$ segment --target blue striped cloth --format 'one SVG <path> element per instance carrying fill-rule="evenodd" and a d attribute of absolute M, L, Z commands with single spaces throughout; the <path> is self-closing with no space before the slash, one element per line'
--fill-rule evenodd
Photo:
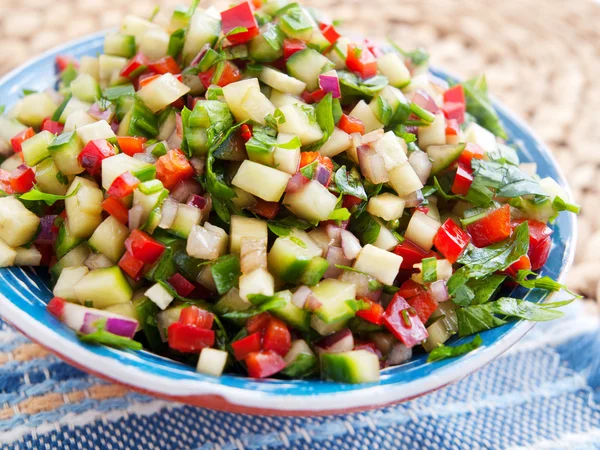
<path fill-rule="evenodd" d="M 585 312 L 581 302 L 569 306 L 567 316 L 559 321 L 540 324 L 509 352 L 483 369 L 460 382 L 432 394 L 401 405 L 371 412 L 343 416 L 310 418 L 257 417 L 221 413 L 168 402 L 120 389 L 77 370 L 49 355 L 18 362 L 19 349 L 28 345 L 27 339 L 0 321 L 0 354 L 18 355 L 0 365 L 0 447 L 7 449 L 128 449 L 160 450 L 189 449 L 395 449 L 600 449 L 600 319 L 596 316 Z M 32 409 L 32 402 L 40 403 L 40 399 L 61 405 L 52 409 L 44 408 Z"/>

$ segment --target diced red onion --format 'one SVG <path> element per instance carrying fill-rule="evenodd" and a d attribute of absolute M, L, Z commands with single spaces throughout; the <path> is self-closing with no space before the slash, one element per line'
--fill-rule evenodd
<path fill-rule="evenodd" d="M 331 93 L 333 98 L 341 98 L 341 91 L 339 81 L 337 74 L 335 70 L 331 70 L 319 76 L 319 84 L 322 90 L 326 93 Z"/>
<path fill-rule="evenodd" d="M 363 175 L 373 183 L 376 184 L 384 183 L 389 181 L 388 172 L 387 172 L 383 158 L 369 145 L 360 145 L 357 150 L 360 168 Z"/>
<path fill-rule="evenodd" d="M 310 180 L 303 175 L 299 172 L 292 176 L 288 182 L 286 189 L 286 193 L 295 193 L 300 191 L 305 185 L 309 183 Z"/>
<path fill-rule="evenodd" d="M 111 122 L 115 114 L 115 108 L 111 105 L 104 110 L 101 109 L 99 104 L 96 102 L 91 106 L 87 112 L 90 116 L 98 120 L 104 120 L 109 123 Z"/>
<path fill-rule="evenodd" d="M 432 164 L 428 156 L 425 152 L 418 150 L 412 152 L 408 159 L 409 163 L 419 178 L 422 183 L 425 184 L 431 173 Z"/>
<path fill-rule="evenodd" d="M 167 140 L 169 148 L 180 148 L 183 140 L 183 126 L 181 116 L 179 113 L 176 113 L 176 128 L 171 135 Z"/>
<path fill-rule="evenodd" d="M 173 223 L 179 207 L 179 205 L 177 201 L 170 197 L 168 197 L 163 203 L 161 213 L 161 220 L 159 224 L 160 228 L 166 229 L 170 228 Z"/>
<path fill-rule="evenodd" d="M 420 205 L 424 200 L 424 197 L 421 190 L 418 190 L 404 197 L 405 203 L 405 207 L 410 208 L 416 207 Z"/>
<path fill-rule="evenodd" d="M 327 234 L 330 239 L 330 245 L 338 247 L 341 245 L 341 234 L 342 228 L 336 225 L 332 224 L 327 224 L 325 228 Z"/>
<path fill-rule="evenodd" d="M 142 222 L 144 213 L 144 207 L 140 204 L 136 204 L 129 210 L 128 215 L 128 226 L 130 230 L 138 229 L 142 226 Z"/>
<path fill-rule="evenodd" d="M 133 158 L 144 162 L 152 164 L 156 163 L 157 158 L 150 153 L 137 153 L 133 155 Z"/>
<path fill-rule="evenodd" d="M 181 203 L 187 201 L 189 197 L 193 194 L 200 194 L 202 191 L 202 187 L 196 180 L 192 179 L 187 179 L 179 182 L 173 189 L 170 194 L 174 199 Z"/>
<path fill-rule="evenodd" d="M 305 306 L 304 304 L 304 309 L 313 312 L 315 311 L 322 306 L 322 304 L 311 292 L 306 299 Z"/>
<path fill-rule="evenodd" d="M 196 105 L 196 104 L 200 99 L 200 98 L 189 95 L 188 94 L 186 102 L 187 108 L 193 111 Z"/>
<path fill-rule="evenodd" d="M 211 47 L 209 44 L 205 44 L 200 50 L 196 56 L 192 59 L 189 65 L 191 67 L 198 65 L 206 53 Z"/>
<path fill-rule="evenodd" d="M 347 259 L 352 260 L 356 259 L 362 248 L 359 239 L 355 236 L 349 231 L 342 229 L 340 232 L 341 241 L 341 245 L 344 255 Z"/>
<path fill-rule="evenodd" d="M 201 210 L 202 210 L 206 207 L 208 202 L 207 202 L 206 198 L 197 194 L 192 194 L 188 197 L 187 201 L 187 205 L 195 207 Z"/>
<path fill-rule="evenodd" d="M 203 213 L 204 217 L 208 217 L 212 209 L 212 199 L 210 195 L 211 194 L 205 193 L 203 196 L 206 201 L 206 205 L 203 209 Z"/>
<path fill-rule="evenodd" d="M 354 338 L 352 332 L 346 328 L 323 338 L 316 343 L 315 346 L 318 353 L 338 353 L 350 351 L 354 350 Z"/>
<path fill-rule="evenodd" d="M 412 357 L 412 349 L 407 347 L 402 342 L 396 342 L 391 349 L 387 359 L 388 365 L 392 366 L 393 365 L 398 365 L 408 360 Z"/>
<path fill-rule="evenodd" d="M 118 134 L 118 131 L 120 127 L 120 123 L 115 120 L 113 120 L 110 124 L 111 130 L 116 134 Z"/>
<path fill-rule="evenodd" d="M 352 133 L 351 136 L 353 140 L 355 147 L 359 147 L 361 145 L 365 145 L 377 141 L 382 137 L 384 133 L 383 129 L 378 129 L 364 135 L 362 135 L 359 133 Z"/>
<path fill-rule="evenodd" d="M 412 102 L 416 104 L 422 108 L 432 113 L 437 113 L 439 109 L 432 97 L 428 93 L 423 90 L 417 90 L 413 96 Z"/>
<path fill-rule="evenodd" d="M 334 266 L 336 265 L 342 265 L 347 266 L 351 264 L 351 261 L 344 256 L 343 250 L 339 247 L 330 246 L 327 252 L 326 258 L 329 263 L 329 266 L 323 277 L 327 279 L 328 278 L 337 278 L 342 274 L 343 270 Z"/>
<path fill-rule="evenodd" d="M 307 304 L 308 297 L 313 293 L 309 287 L 303 285 L 298 288 L 296 292 L 293 293 L 291 301 L 293 304 L 299 308 L 304 309 L 306 302 Z"/>
<path fill-rule="evenodd" d="M 115 264 L 111 260 L 104 255 L 100 253 L 92 253 L 84 260 L 84 264 L 88 269 L 93 270 L 97 269 L 106 268 L 113 266 Z"/>
<path fill-rule="evenodd" d="M 105 330 L 113 334 L 129 338 L 133 338 L 138 327 L 138 323 L 136 320 L 124 317 L 125 316 L 113 317 L 107 316 L 104 311 L 100 314 L 93 312 L 87 312 L 84 317 L 84 321 L 79 331 L 84 334 L 88 334 L 96 331 L 97 328 L 95 324 L 98 320 L 106 319 Z"/>
<path fill-rule="evenodd" d="M 430 284 L 430 290 L 433 298 L 439 303 L 443 302 L 448 301 L 450 297 L 446 284 L 446 280 L 438 280 Z"/>
<path fill-rule="evenodd" d="M 412 134 L 417 135 L 418 131 L 418 128 L 419 127 L 410 125 L 405 127 L 405 131 Z"/>
<path fill-rule="evenodd" d="M 194 169 L 195 174 L 196 176 L 200 176 L 204 174 L 206 164 L 206 160 L 204 158 L 194 157 L 190 159 L 190 163 Z"/>
<path fill-rule="evenodd" d="M 315 179 L 324 186 L 327 186 L 329 181 L 331 177 L 331 173 L 329 169 L 324 166 L 325 165 L 318 164 L 316 171 Z"/>
<path fill-rule="evenodd" d="M 42 217 L 40 222 L 41 230 L 36 239 L 36 243 L 52 243 L 56 240 L 56 235 L 52 231 L 53 225 L 57 215 L 47 215 Z"/>

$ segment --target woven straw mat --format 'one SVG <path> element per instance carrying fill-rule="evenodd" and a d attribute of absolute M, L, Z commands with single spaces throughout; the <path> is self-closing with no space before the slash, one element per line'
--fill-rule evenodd
<path fill-rule="evenodd" d="M 405 48 L 422 46 L 430 50 L 433 64 L 446 68 L 463 77 L 468 77 L 484 72 L 493 93 L 528 122 L 553 151 L 571 184 L 575 201 L 582 205 L 576 263 L 568 278 L 569 287 L 590 298 L 600 298 L 600 190 L 600 125 L 596 115 L 600 113 L 600 24 L 600 4 L 591 0 L 523 0 L 515 1 L 469 0 L 305 0 L 305 4 L 321 8 L 332 17 L 343 20 L 344 27 L 374 38 L 391 37 Z M 94 31 L 118 25 L 125 12 L 147 17 L 157 4 L 165 13 L 182 0 L 0 0 L 0 75 L 44 50 L 66 41 Z M 205 1 L 200 6 L 214 5 L 221 10 L 228 3 Z"/>

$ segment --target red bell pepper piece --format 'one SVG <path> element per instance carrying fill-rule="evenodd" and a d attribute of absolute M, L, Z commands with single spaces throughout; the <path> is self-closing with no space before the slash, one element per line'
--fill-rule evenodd
<path fill-rule="evenodd" d="M 252 129 L 247 124 L 243 124 L 241 127 L 241 136 L 244 141 L 244 142 L 248 142 L 252 137 Z"/>
<path fill-rule="evenodd" d="M 150 235 L 143 231 L 136 229 L 131 232 L 131 233 L 125 242 L 125 247 L 135 258 L 140 260 L 147 264 L 154 264 L 161 256 L 165 249 L 165 246 L 151 237 Z"/>
<path fill-rule="evenodd" d="M 377 61 L 374 55 L 366 46 L 361 48 L 354 44 L 349 44 L 347 52 L 346 65 L 350 71 L 354 72 L 364 79 L 371 78 L 377 74 Z"/>
<path fill-rule="evenodd" d="M 33 170 L 25 165 L 21 165 L 11 173 L 10 178 L 10 184 L 12 188 L 15 193 L 23 193 L 27 192 L 33 188 L 35 181 L 35 174 Z"/>
<path fill-rule="evenodd" d="M 468 192 L 473 181 L 472 169 L 462 165 L 458 165 L 457 172 L 451 189 L 454 194 L 466 196 Z"/>
<path fill-rule="evenodd" d="M 108 195 L 118 198 L 122 198 L 127 196 L 133 194 L 134 189 L 140 184 L 140 180 L 139 180 L 133 175 L 129 172 L 125 172 L 115 179 L 107 191 Z"/>
<path fill-rule="evenodd" d="M 275 352 L 270 350 L 263 350 L 263 351 L 251 353 L 246 359 L 246 363 L 248 371 L 250 377 L 255 378 L 263 378 L 268 377 L 277 373 L 285 368 L 285 362 L 281 356 Z"/>
<path fill-rule="evenodd" d="M 316 103 L 323 99 L 326 94 L 324 90 L 320 88 L 315 91 L 311 92 L 305 91 L 301 95 L 304 102 L 311 104 Z"/>
<path fill-rule="evenodd" d="M 528 254 L 531 264 L 531 270 L 538 270 L 545 264 L 548 258 L 552 243 L 551 236 L 554 231 L 542 222 L 534 220 L 528 220 L 529 234 L 529 247 Z M 513 223 L 513 228 L 523 222 L 523 220 L 518 220 Z"/>
<path fill-rule="evenodd" d="M 157 60 L 148 64 L 148 69 L 153 72 L 157 74 L 163 74 L 170 73 L 176 75 L 181 73 L 181 69 L 177 62 L 170 56 L 166 56 Z"/>
<path fill-rule="evenodd" d="M 169 347 L 177 351 L 184 353 L 199 353 L 204 348 L 211 347 L 214 345 L 215 337 L 215 332 L 212 330 L 200 328 L 192 325 L 188 325 L 180 323 L 173 323 L 168 328 L 168 339 Z"/>
<path fill-rule="evenodd" d="M 264 350 L 272 350 L 284 357 L 290 349 L 291 345 L 291 334 L 286 324 L 279 319 L 272 317 L 264 332 L 263 341 L 263 346 Z"/>
<path fill-rule="evenodd" d="M 427 291 L 424 286 L 416 282 L 411 279 L 409 279 L 402 284 L 397 292 L 400 296 L 408 300 L 421 294 Z"/>
<path fill-rule="evenodd" d="M 365 125 L 360 119 L 349 116 L 343 113 L 338 124 L 338 128 L 345 132 L 349 134 L 356 133 L 365 134 Z"/>
<path fill-rule="evenodd" d="M 283 43 L 283 47 L 284 59 L 286 60 L 295 53 L 302 50 L 306 49 L 307 47 L 306 43 L 299 39 L 286 38 Z"/>
<path fill-rule="evenodd" d="M 126 206 L 119 200 L 113 197 L 108 196 L 102 203 L 102 209 L 109 214 L 114 217 L 122 223 L 126 225 L 128 222 L 128 210 Z"/>
<path fill-rule="evenodd" d="M 360 310 L 356 312 L 356 316 L 361 318 L 366 321 L 377 325 L 381 325 L 383 320 L 384 309 L 381 305 L 363 297 L 361 300 L 366 302 L 370 304 L 370 308 L 365 310 Z"/>
<path fill-rule="evenodd" d="M 268 325 L 272 316 L 268 312 L 264 312 L 250 318 L 249 318 L 246 324 L 246 328 L 249 334 L 254 333 L 258 331 L 264 331 Z"/>
<path fill-rule="evenodd" d="M 222 64 L 216 72 L 220 77 L 215 82 L 218 86 L 223 87 L 227 86 L 227 85 L 241 80 L 242 75 L 238 67 L 230 61 L 226 61 L 222 63 Z M 218 74 L 220 70 L 220 75 Z"/>
<path fill-rule="evenodd" d="M 510 206 L 506 204 L 501 207 L 491 212 L 486 216 L 467 226 L 467 230 L 471 236 L 473 244 L 478 247 L 486 247 L 492 244 L 503 241 L 511 235 L 512 229 L 510 221 Z"/>
<path fill-rule="evenodd" d="M 447 119 L 446 122 L 445 136 L 458 136 L 460 132 L 460 127 L 457 120 L 455 119 Z"/>
<path fill-rule="evenodd" d="M 270 220 L 275 218 L 279 212 L 281 205 L 277 202 L 269 202 L 261 199 L 257 199 L 256 203 L 249 209 L 254 213 Z"/>
<path fill-rule="evenodd" d="M 58 297 L 53 297 L 47 305 L 47 311 L 57 318 L 60 319 L 62 316 L 66 302 L 65 299 Z"/>
<path fill-rule="evenodd" d="M 215 71 L 215 67 L 210 67 L 207 71 L 199 73 L 198 76 L 200 80 L 207 90 L 209 86 L 213 84 L 213 80 Z"/>
<path fill-rule="evenodd" d="M 255 332 L 247 336 L 232 343 L 231 344 L 232 350 L 233 348 L 235 358 L 239 361 L 245 360 L 251 353 L 259 352 L 261 349 L 261 341 L 262 337 L 261 332 Z"/>
<path fill-rule="evenodd" d="M 433 244 L 440 253 L 453 264 L 456 262 L 470 241 L 470 235 L 466 232 L 451 219 L 447 219 L 439 229 L 434 238 Z"/>
<path fill-rule="evenodd" d="M 187 297 L 195 290 L 195 285 L 178 273 L 173 274 L 168 280 L 169 283 L 181 297 Z"/>
<path fill-rule="evenodd" d="M 516 277 L 519 270 L 531 270 L 532 268 L 530 258 L 526 255 L 522 255 L 520 259 L 515 262 L 503 272 L 512 277 Z"/>
<path fill-rule="evenodd" d="M 462 85 L 455 85 L 444 92 L 444 102 L 450 102 L 461 103 L 465 104 L 466 102 L 465 97 L 464 90 Z"/>
<path fill-rule="evenodd" d="M 409 348 L 421 343 L 428 337 L 428 333 L 423 323 L 414 310 L 405 299 L 396 293 L 392 299 L 385 312 L 383 318 L 383 323 L 394 336 L 402 342 Z"/>
<path fill-rule="evenodd" d="M 143 53 L 139 52 L 133 57 L 123 69 L 120 74 L 123 77 L 130 78 L 134 78 L 140 75 L 147 69 L 149 64 L 149 60 Z M 156 70 L 153 70 L 154 72 L 159 73 L 163 73 Z M 180 73 L 179 71 L 175 73 Z"/>
<path fill-rule="evenodd" d="M 244 43 L 259 35 L 259 28 L 253 13 L 251 5 L 246 1 L 245 1 L 225 11 L 221 12 L 222 24 L 222 30 L 230 42 L 235 45 Z M 245 31 L 229 35 L 227 34 L 239 27 L 247 29 Z"/>
<path fill-rule="evenodd" d="M 11 143 L 13 150 L 17 153 L 22 151 L 22 143 L 26 140 L 32 137 L 36 134 L 33 128 L 30 127 L 20 132 L 11 139 Z"/>
<path fill-rule="evenodd" d="M 114 147 L 105 139 L 96 139 L 89 142 L 82 150 L 77 157 L 80 165 L 87 170 L 89 174 L 93 176 L 101 173 L 102 160 L 115 155 L 116 153 Z"/>
<path fill-rule="evenodd" d="M 342 202 L 342 207 L 349 209 L 353 208 L 352 207 L 360 205 L 363 201 L 363 200 L 358 197 L 351 195 L 344 195 Z"/>
<path fill-rule="evenodd" d="M 180 315 L 178 322 L 185 325 L 189 325 L 205 329 L 211 329 L 213 325 L 214 321 L 214 315 L 210 312 L 197 307 L 192 305 L 185 307 L 181 310 Z"/>
<path fill-rule="evenodd" d="M 138 79 L 138 90 L 149 84 L 161 76 L 160 74 L 142 74 Z"/>
<path fill-rule="evenodd" d="M 427 252 L 422 249 L 415 244 L 410 241 L 405 239 L 402 243 L 395 247 L 393 251 L 396 255 L 402 256 L 403 260 L 401 264 L 401 269 L 413 269 L 414 264 L 420 263 L 424 258 L 433 257 L 437 257 L 436 253 L 432 251 Z"/>
<path fill-rule="evenodd" d="M 65 55 L 58 55 L 55 60 L 58 71 L 60 73 L 62 72 L 71 65 L 75 68 L 79 68 L 79 63 L 76 59 L 71 56 Z"/>
<path fill-rule="evenodd" d="M 135 154 L 144 152 L 144 145 L 146 141 L 146 138 L 140 137 L 131 137 L 128 136 L 124 137 L 118 137 L 117 140 L 119 147 L 121 151 L 129 156 L 133 156 Z"/>
<path fill-rule="evenodd" d="M 62 133 L 64 129 L 64 125 L 58 122 L 54 121 L 49 118 L 45 118 L 42 122 L 41 127 L 41 131 L 48 131 L 52 133 L 53 134 L 57 135 Z"/>
<path fill-rule="evenodd" d="M 320 23 L 319 27 L 323 35 L 331 44 L 335 44 L 337 41 L 341 36 L 335 29 L 333 25 L 332 24 Z"/>
<path fill-rule="evenodd" d="M 479 145 L 472 143 L 467 143 L 464 150 L 461 154 L 458 159 L 459 164 L 463 165 L 467 167 L 471 167 L 472 159 L 483 159 L 485 152 Z"/>
<path fill-rule="evenodd" d="M 179 149 L 174 149 L 169 151 L 166 155 L 161 156 L 156 163 L 156 178 L 160 180 L 167 189 L 172 189 L 176 184 L 182 180 L 190 178 L 194 176 L 194 170 L 185 156 Z"/>
<path fill-rule="evenodd" d="M 119 261 L 118 266 L 129 276 L 136 281 L 140 279 L 142 274 L 142 270 L 144 266 L 144 262 L 136 258 L 128 251 L 126 251 Z"/>
<path fill-rule="evenodd" d="M 442 108 L 445 117 L 449 120 L 456 120 L 457 123 L 460 124 L 464 123 L 465 117 L 466 108 L 465 104 L 459 103 L 455 103 L 445 103 Z"/>
<path fill-rule="evenodd" d="M 430 292 L 425 291 L 407 300 L 408 304 L 415 309 L 417 315 L 423 324 L 427 322 L 432 313 L 438 308 L 438 303 L 433 297 Z"/>

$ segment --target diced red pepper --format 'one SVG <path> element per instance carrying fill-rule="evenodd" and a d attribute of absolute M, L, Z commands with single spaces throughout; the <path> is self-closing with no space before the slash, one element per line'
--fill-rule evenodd
<path fill-rule="evenodd" d="M 458 136 L 460 132 L 460 127 L 457 120 L 455 119 L 447 119 L 446 124 L 445 135 L 448 136 Z"/>
<path fill-rule="evenodd" d="M 102 203 L 102 209 L 112 216 L 120 222 L 127 225 L 128 221 L 128 210 L 126 206 L 119 200 L 113 197 L 108 196 Z"/>
<path fill-rule="evenodd" d="M 366 302 L 370 304 L 370 308 L 365 310 L 360 310 L 356 312 L 356 316 L 361 318 L 369 322 L 377 325 L 381 325 L 383 320 L 384 309 L 381 305 L 363 297 L 361 300 Z"/>
<path fill-rule="evenodd" d="M 48 131 L 53 134 L 57 135 L 62 133 L 64 129 L 64 125 L 58 122 L 54 121 L 49 118 L 45 118 L 42 122 L 41 127 L 41 131 Z"/>
<path fill-rule="evenodd" d="M 301 40 L 297 39 L 288 38 L 283 41 L 283 47 L 284 59 L 288 60 L 287 59 L 295 53 L 299 51 L 303 50 L 307 48 L 307 44 Z"/>
<path fill-rule="evenodd" d="M 251 6 L 247 1 L 245 1 L 225 11 L 221 12 L 222 24 L 222 30 L 230 42 L 235 45 L 244 43 L 259 35 L 259 28 Z M 244 28 L 247 30 L 239 33 L 229 35 L 227 34 L 237 28 Z"/>
<path fill-rule="evenodd" d="M 458 159 L 459 164 L 463 165 L 467 167 L 471 167 L 471 163 L 473 159 L 483 159 L 485 154 L 485 150 L 478 145 L 473 143 L 467 143 L 464 150 L 461 154 Z"/>
<path fill-rule="evenodd" d="M 397 292 L 400 296 L 408 300 L 421 294 L 426 292 L 426 288 L 422 285 L 418 283 L 411 279 L 409 279 L 402 284 Z"/>
<path fill-rule="evenodd" d="M 21 165 L 11 173 L 10 178 L 10 184 L 12 188 L 15 193 L 23 193 L 27 192 L 33 188 L 35 181 L 35 174 L 33 170 L 25 165 Z"/>
<path fill-rule="evenodd" d="M 140 184 L 140 180 L 133 175 L 129 172 L 125 172 L 115 179 L 107 191 L 108 195 L 114 197 L 118 198 L 122 198 L 127 196 L 133 194 L 134 189 Z"/>
<path fill-rule="evenodd" d="M 47 310 L 54 316 L 59 319 L 61 318 L 63 313 L 66 302 L 65 299 L 58 297 L 53 297 L 47 305 Z"/>
<path fill-rule="evenodd" d="M 135 55 L 128 63 L 123 69 L 120 74 L 122 77 L 133 78 L 137 77 L 146 70 L 149 64 L 149 60 L 144 54 L 140 52 Z M 157 70 L 153 70 L 154 72 L 159 73 L 165 73 L 163 72 L 158 72 Z M 179 71 L 174 73 L 180 73 Z"/>
<path fill-rule="evenodd" d="M 130 252 L 126 251 L 119 261 L 118 266 L 128 275 L 133 279 L 137 281 L 141 278 L 142 273 L 141 273 L 144 266 L 144 262 L 134 257 Z"/>
<path fill-rule="evenodd" d="M 138 229 L 134 229 L 125 242 L 125 246 L 130 253 L 137 259 L 141 260 L 146 264 L 154 264 L 161 256 L 165 249 L 164 245 L 154 239 L 147 233 Z"/>
<path fill-rule="evenodd" d="M 207 90 L 209 86 L 213 84 L 213 79 L 215 71 L 215 67 L 214 66 L 210 68 L 207 71 L 199 73 L 198 76 L 200 80 Z"/>
<path fill-rule="evenodd" d="M 0 190 L 1 190 L 7 194 L 13 194 L 14 192 L 10 182 L 10 172 L 0 168 Z"/>
<path fill-rule="evenodd" d="M 235 358 L 240 361 L 244 360 L 252 353 L 259 352 L 261 349 L 261 341 L 262 337 L 261 332 L 255 332 L 243 338 L 232 343 L 231 344 L 232 350 L 233 348 Z"/>
<path fill-rule="evenodd" d="M 444 102 L 452 102 L 461 103 L 465 104 L 466 102 L 465 97 L 464 90 L 462 85 L 458 84 L 450 88 L 444 92 Z"/>
<path fill-rule="evenodd" d="M 394 336 L 410 348 L 422 343 L 428 337 L 428 333 L 423 323 L 414 310 L 405 299 L 396 293 L 384 313 L 383 322 L 386 327 Z"/>
<path fill-rule="evenodd" d="M 247 124 L 243 124 L 241 127 L 241 136 L 244 141 L 244 142 L 248 142 L 252 137 L 252 129 Z"/>
<path fill-rule="evenodd" d="M 251 0 L 251 6 L 252 6 L 254 10 L 260 9 L 262 5 L 262 0 Z"/>
<path fill-rule="evenodd" d="M 192 305 L 182 308 L 178 322 L 185 325 L 189 325 L 205 329 L 211 329 L 213 325 L 214 321 L 214 315 L 210 312 L 197 307 Z"/>
<path fill-rule="evenodd" d="M 277 373 L 285 368 L 285 362 L 281 356 L 275 352 L 270 350 L 263 350 L 263 351 L 251 353 L 246 359 L 246 363 L 249 376 L 253 378 L 263 378 L 268 377 Z"/>
<path fill-rule="evenodd" d="M 117 140 L 119 147 L 121 151 L 129 156 L 133 156 L 135 154 L 144 152 L 144 145 L 147 139 L 143 137 L 132 137 L 126 136 L 124 137 L 118 137 Z"/>
<path fill-rule="evenodd" d="M 320 155 L 320 153 L 318 152 L 302 152 L 301 155 L 301 159 L 299 165 L 300 169 L 310 164 L 316 160 Z"/>
<path fill-rule="evenodd" d="M 534 220 L 528 220 L 529 234 L 529 247 L 528 254 L 531 264 L 531 270 L 539 270 L 546 262 L 548 258 L 552 243 L 551 236 L 554 231 L 542 222 Z M 513 228 L 523 222 L 522 220 L 513 223 Z"/>
<path fill-rule="evenodd" d="M 11 144 L 14 152 L 22 152 L 22 143 L 26 140 L 32 137 L 36 134 L 33 128 L 30 127 L 20 132 L 15 136 L 11 140 Z"/>
<path fill-rule="evenodd" d="M 402 243 L 395 247 L 393 251 L 396 255 L 402 256 L 403 260 L 401 264 L 401 269 L 413 269 L 414 264 L 420 263 L 424 258 L 433 257 L 437 256 L 435 252 L 431 251 L 427 252 L 425 251 L 409 240 L 405 239 Z"/>
<path fill-rule="evenodd" d="M 472 173 L 472 169 L 462 165 L 458 165 L 457 172 L 451 189 L 454 194 L 466 196 L 474 179 Z"/>
<path fill-rule="evenodd" d="M 465 117 L 466 108 L 465 104 L 459 103 L 445 103 L 442 108 L 445 117 L 449 120 L 456 120 L 457 123 L 460 124 L 464 123 Z"/>
<path fill-rule="evenodd" d="M 214 345 L 215 337 L 215 332 L 212 330 L 200 328 L 192 325 L 187 325 L 179 323 L 173 323 L 168 328 L 168 339 L 169 347 L 177 351 L 184 353 L 199 353 L 204 348 L 211 347 Z"/>
<path fill-rule="evenodd" d="M 365 134 L 365 125 L 360 119 L 346 115 L 347 114 L 342 114 L 338 124 L 338 128 L 345 132 L 349 134 L 356 133 Z"/>
<path fill-rule="evenodd" d="M 512 277 L 516 277 L 519 270 L 531 270 L 532 268 L 530 258 L 526 255 L 522 255 L 520 259 L 515 262 L 504 271 L 507 274 Z"/>
<path fill-rule="evenodd" d="M 486 247 L 492 244 L 503 241 L 511 235 L 512 229 L 510 221 L 510 206 L 506 204 L 501 207 L 491 212 L 481 219 L 468 225 L 467 230 L 471 236 L 473 244 L 478 247 Z"/>
<path fill-rule="evenodd" d="M 323 99 L 326 94 L 324 90 L 320 88 L 315 91 L 312 92 L 304 91 L 301 96 L 303 101 L 306 103 L 311 104 L 316 103 Z"/>
<path fill-rule="evenodd" d="M 371 78 L 377 74 L 377 60 L 371 51 L 366 46 L 361 48 L 352 43 L 348 45 L 346 65 L 350 71 L 354 72 L 364 79 Z"/>
<path fill-rule="evenodd" d="M 250 318 L 249 318 L 246 324 L 246 328 L 249 334 L 254 333 L 258 331 L 264 331 L 268 325 L 272 316 L 268 312 L 264 312 Z"/>
<path fill-rule="evenodd" d="M 195 289 L 195 285 L 178 273 L 173 274 L 168 280 L 169 283 L 181 297 L 186 297 L 190 295 Z"/>
<path fill-rule="evenodd" d="M 172 189 L 179 181 L 194 177 L 194 170 L 193 168 L 183 153 L 178 149 L 174 149 L 169 151 L 166 155 L 161 156 L 156 163 L 156 178 L 160 180 L 167 189 Z"/>
<path fill-rule="evenodd" d="M 335 44 L 337 41 L 341 36 L 335 29 L 333 25 L 332 24 L 320 23 L 320 25 L 319 26 L 323 35 L 331 44 Z"/>
<path fill-rule="evenodd" d="M 376 355 L 380 360 L 383 356 L 381 352 L 373 342 L 363 342 L 359 343 L 356 343 L 353 350 L 365 350 L 370 352 Z"/>
<path fill-rule="evenodd" d="M 465 231 L 451 219 L 447 219 L 444 223 L 438 230 L 434 238 L 433 244 L 440 253 L 453 264 L 456 262 L 470 241 L 470 235 Z"/>
<path fill-rule="evenodd" d="M 349 209 L 353 208 L 352 207 L 360 205 L 363 201 L 363 200 L 358 197 L 351 195 L 344 195 L 342 203 L 342 207 Z"/>
<path fill-rule="evenodd" d="M 432 313 L 438 308 L 438 303 L 433 297 L 429 291 L 425 291 L 407 300 L 408 304 L 415 309 L 417 315 L 423 324 L 427 322 Z"/>
<path fill-rule="evenodd" d="M 415 210 L 420 212 L 426 215 L 429 214 L 429 210 L 430 211 L 428 207 L 421 205 L 420 205 L 415 208 Z"/>
<path fill-rule="evenodd" d="M 170 56 L 166 56 L 158 60 L 148 64 L 148 69 L 157 74 L 163 74 L 170 73 L 176 75 L 181 73 L 181 69 L 177 62 Z"/>
<path fill-rule="evenodd" d="M 364 45 L 370 50 L 373 55 L 377 58 L 383 55 L 384 53 L 381 49 L 379 43 L 376 41 L 369 39 L 364 39 Z"/>
<path fill-rule="evenodd" d="M 74 57 L 66 55 L 58 55 L 55 60 L 58 71 L 60 73 L 62 72 L 71 65 L 75 68 L 79 68 L 79 63 Z"/>
<path fill-rule="evenodd" d="M 239 69 L 235 64 L 230 61 L 226 61 L 222 63 L 222 67 L 219 79 L 214 82 L 219 86 L 222 87 L 228 86 L 227 85 L 241 80 L 242 75 Z"/>
<path fill-rule="evenodd" d="M 264 350 L 272 350 L 284 357 L 290 349 L 291 345 L 291 334 L 286 324 L 279 319 L 272 317 L 264 332 L 263 341 L 263 346 Z"/>
<path fill-rule="evenodd" d="M 93 176 L 101 174 L 101 168 L 103 159 L 113 156 L 116 154 L 114 147 L 105 139 L 96 139 L 89 142 L 82 150 L 77 157 L 80 165 L 87 170 L 89 174 Z"/>
<path fill-rule="evenodd" d="M 144 74 L 139 77 L 138 82 L 138 90 L 149 84 L 160 77 L 162 75 L 158 74 Z"/>
<path fill-rule="evenodd" d="M 275 218 L 279 212 L 281 205 L 277 202 L 270 202 L 257 198 L 256 203 L 252 207 L 248 208 L 254 213 L 270 220 Z"/>

